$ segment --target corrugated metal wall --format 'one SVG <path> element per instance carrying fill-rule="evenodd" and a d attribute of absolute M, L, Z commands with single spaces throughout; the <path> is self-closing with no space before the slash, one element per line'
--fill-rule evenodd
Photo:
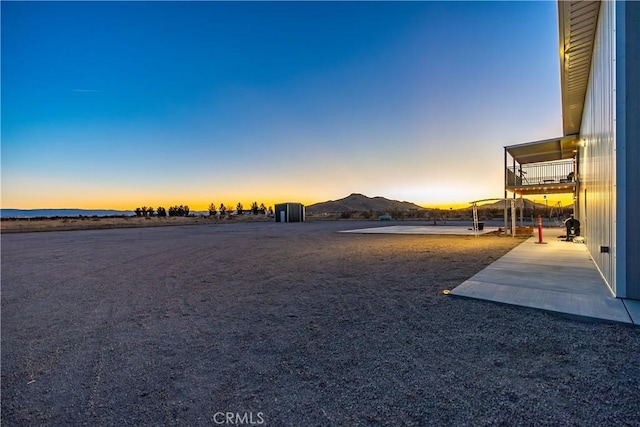
<path fill-rule="evenodd" d="M 618 198 L 617 215 L 618 255 L 616 260 L 618 269 L 617 284 L 619 288 L 623 287 L 627 298 L 640 299 L 640 256 L 640 174 L 638 168 L 640 160 L 640 2 L 616 2 L 617 51 L 616 60 L 618 66 L 617 75 L 617 135 L 616 139 L 617 153 L 617 186 Z"/>
<path fill-rule="evenodd" d="M 615 92 L 616 84 L 615 61 L 615 2 L 602 2 L 597 27 L 589 85 L 586 97 L 581 129 L 582 146 L 580 150 L 579 176 L 581 181 L 580 196 L 580 219 L 583 232 L 589 249 L 597 265 L 612 291 L 616 294 L 616 274 L 615 263 L 616 251 L 615 214 L 616 210 L 615 181 L 615 140 L 616 136 L 615 125 L 616 103 Z M 600 246 L 609 246 L 610 253 L 600 253 Z"/>

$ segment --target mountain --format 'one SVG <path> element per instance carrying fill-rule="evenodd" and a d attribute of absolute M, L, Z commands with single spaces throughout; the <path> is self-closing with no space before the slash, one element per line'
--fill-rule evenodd
<path fill-rule="evenodd" d="M 333 201 L 329 201 L 313 204 L 306 207 L 306 212 L 310 214 L 333 213 L 338 213 L 352 211 L 357 211 L 392 212 L 396 210 L 404 211 L 412 209 L 425 209 L 411 202 L 391 200 L 381 197 L 375 197 L 371 198 L 361 194 L 354 193 L 344 198 Z"/>
<path fill-rule="evenodd" d="M 64 217 L 93 216 L 103 217 L 106 216 L 129 216 L 134 215 L 134 211 L 108 210 L 103 209 L 99 210 L 73 209 L 0 209 L 0 216 L 3 218 L 26 218 L 49 217 Z"/>

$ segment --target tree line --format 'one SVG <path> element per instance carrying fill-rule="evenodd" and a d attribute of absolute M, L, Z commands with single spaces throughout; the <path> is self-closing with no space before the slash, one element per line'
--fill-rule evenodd
<path fill-rule="evenodd" d="M 271 207 L 267 208 L 262 202 L 259 206 L 258 203 L 254 201 L 251 205 L 250 210 L 245 210 L 243 205 L 240 201 L 236 206 L 236 210 L 237 214 L 242 215 L 247 213 L 255 215 L 262 214 L 267 214 L 272 211 Z M 230 208 L 226 206 L 222 203 L 216 208 L 216 203 L 211 203 L 208 208 L 210 216 L 214 216 L 219 213 L 221 217 L 230 212 Z"/>
<path fill-rule="evenodd" d="M 185 217 L 190 215 L 190 208 L 186 205 L 177 205 L 169 208 L 168 210 L 161 206 L 156 209 L 145 206 L 135 208 L 134 212 L 137 217 L 151 217 L 155 216 L 162 217 Z M 256 215 L 260 214 L 264 215 L 273 213 L 271 206 L 267 208 L 263 203 L 258 204 L 258 203 L 254 201 L 249 210 L 245 210 L 243 204 L 239 202 L 236 206 L 236 211 L 238 215 L 251 214 Z M 211 216 L 223 216 L 231 214 L 233 210 L 222 203 L 217 208 L 215 203 L 211 203 L 208 208 L 209 214 Z"/>
<path fill-rule="evenodd" d="M 169 217 L 178 216 L 189 216 L 190 210 L 187 205 L 177 205 L 169 208 L 168 210 L 161 206 L 156 209 L 152 207 L 137 207 L 134 211 L 137 217 L 150 217 L 155 216 L 162 217 L 171 216 Z"/>

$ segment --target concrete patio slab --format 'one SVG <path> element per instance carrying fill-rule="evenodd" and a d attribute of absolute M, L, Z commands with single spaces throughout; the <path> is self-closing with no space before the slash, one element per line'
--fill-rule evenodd
<path fill-rule="evenodd" d="M 350 230 L 340 231 L 346 233 L 379 234 L 401 234 L 424 235 L 469 235 L 473 236 L 474 232 L 472 228 L 467 226 L 444 226 L 415 226 L 398 225 L 394 226 L 383 226 L 371 228 Z M 491 233 L 497 231 L 499 227 L 485 227 L 479 234 Z"/>
<path fill-rule="evenodd" d="M 615 298 L 599 273 L 584 244 L 568 242 L 558 239 L 559 229 L 545 230 L 545 244 L 538 244 L 538 237 L 532 237 L 451 291 L 452 295 L 486 300 L 561 313 L 584 318 L 615 322 L 640 324 L 640 302 L 632 301 L 626 306 L 622 299 Z M 632 311 L 636 316 L 629 316 Z"/>
<path fill-rule="evenodd" d="M 623 301 L 628 312 L 634 324 L 640 325 L 640 301 L 634 300 L 624 299 Z"/>

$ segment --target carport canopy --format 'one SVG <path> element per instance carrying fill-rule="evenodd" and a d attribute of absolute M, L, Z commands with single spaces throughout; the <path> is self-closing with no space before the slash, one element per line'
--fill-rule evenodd
<path fill-rule="evenodd" d="M 569 135 L 571 136 L 561 137 L 519 144 L 504 147 L 506 151 L 517 163 L 522 164 L 547 162 L 559 160 L 570 159 L 576 155 L 578 143 L 578 139 L 577 135 Z"/>

